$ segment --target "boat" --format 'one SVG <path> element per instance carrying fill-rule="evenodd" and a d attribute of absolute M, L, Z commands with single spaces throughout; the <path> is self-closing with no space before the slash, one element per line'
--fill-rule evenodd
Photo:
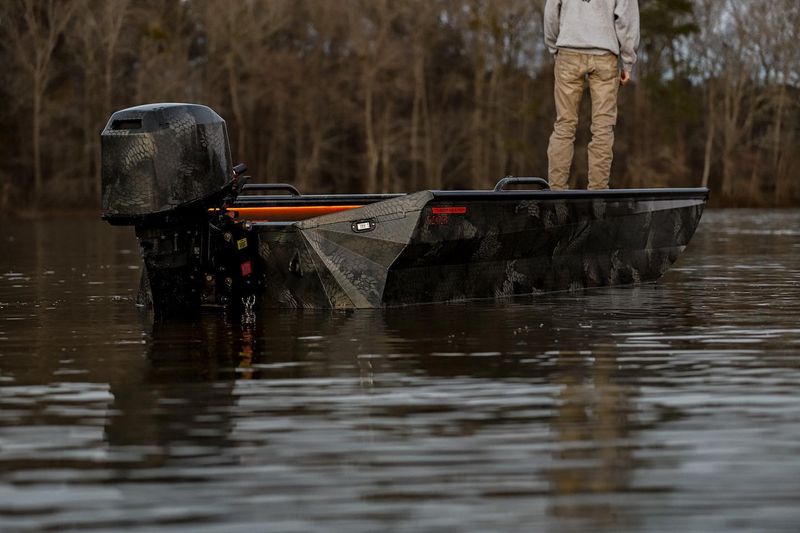
<path fill-rule="evenodd" d="M 677 259 L 694 235 L 710 193 L 706 188 L 578 190 L 550 191 L 546 180 L 532 177 L 503 177 L 492 190 L 426 190 L 405 194 L 302 194 L 289 183 L 255 183 L 246 174 L 245 165 L 232 165 L 225 121 L 210 108 L 195 104 L 149 104 L 114 112 L 102 133 L 102 218 L 111 224 L 134 226 L 144 265 L 140 296 L 160 316 L 197 312 L 206 307 L 250 308 L 254 305 L 270 307 L 356 309 L 515 296 L 657 281 Z"/>

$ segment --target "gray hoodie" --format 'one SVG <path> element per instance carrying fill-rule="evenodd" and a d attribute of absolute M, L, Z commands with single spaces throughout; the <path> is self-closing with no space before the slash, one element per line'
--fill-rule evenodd
<path fill-rule="evenodd" d="M 594 54 L 610 52 L 621 57 L 624 70 L 631 71 L 635 62 L 640 37 L 638 0 L 547 0 L 544 16 L 545 44 L 553 55 L 558 49 L 562 49 Z"/>

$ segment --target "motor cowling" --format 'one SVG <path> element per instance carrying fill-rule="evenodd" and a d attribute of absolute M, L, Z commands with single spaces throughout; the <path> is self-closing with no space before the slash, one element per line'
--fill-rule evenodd
<path fill-rule="evenodd" d="M 175 210 L 197 208 L 199 213 L 223 196 L 233 177 L 229 144 L 225 121 L 209 107 L 194 104 L 162 103 L 134 107 L 114 112 L 101 134 L 102 168 L 102 200 L 103 218 L 113 224 L 140 224 L 165 215 Z"/>

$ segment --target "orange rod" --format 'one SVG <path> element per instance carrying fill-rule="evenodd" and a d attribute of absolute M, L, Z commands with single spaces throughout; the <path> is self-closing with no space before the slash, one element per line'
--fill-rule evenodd
<path fill-rule="evenodd" d="M 259 207 L 230 207 L 227 211 L 238 213 L 241 218 L 252 220 L 289 221 L 300 220 L 323 215 L 363 207 L 360 205 L 327 205 L 325 206 L 281 206 Z"/>

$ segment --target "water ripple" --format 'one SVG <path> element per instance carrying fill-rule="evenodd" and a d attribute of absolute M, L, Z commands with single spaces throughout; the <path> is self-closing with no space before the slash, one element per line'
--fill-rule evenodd
<path fill-rule="evenodd" d="M 66 219 L 11 225 L 0 246 L 0 530 L 285 531 L 632 531 L 793 530 L 800 521 L 800 395 L 800 327 L 800 232 L 800 211 L 709 211 L 681 261 L 658 284 L 531 297 L 514 300 L 355 313 L 260 310 L 256 328 L 243 331 L 236 321 L 212 313 L 193 323 L 154 323 L 134 306 L 140 266 L 133 235 L 92 220 Z"/>

